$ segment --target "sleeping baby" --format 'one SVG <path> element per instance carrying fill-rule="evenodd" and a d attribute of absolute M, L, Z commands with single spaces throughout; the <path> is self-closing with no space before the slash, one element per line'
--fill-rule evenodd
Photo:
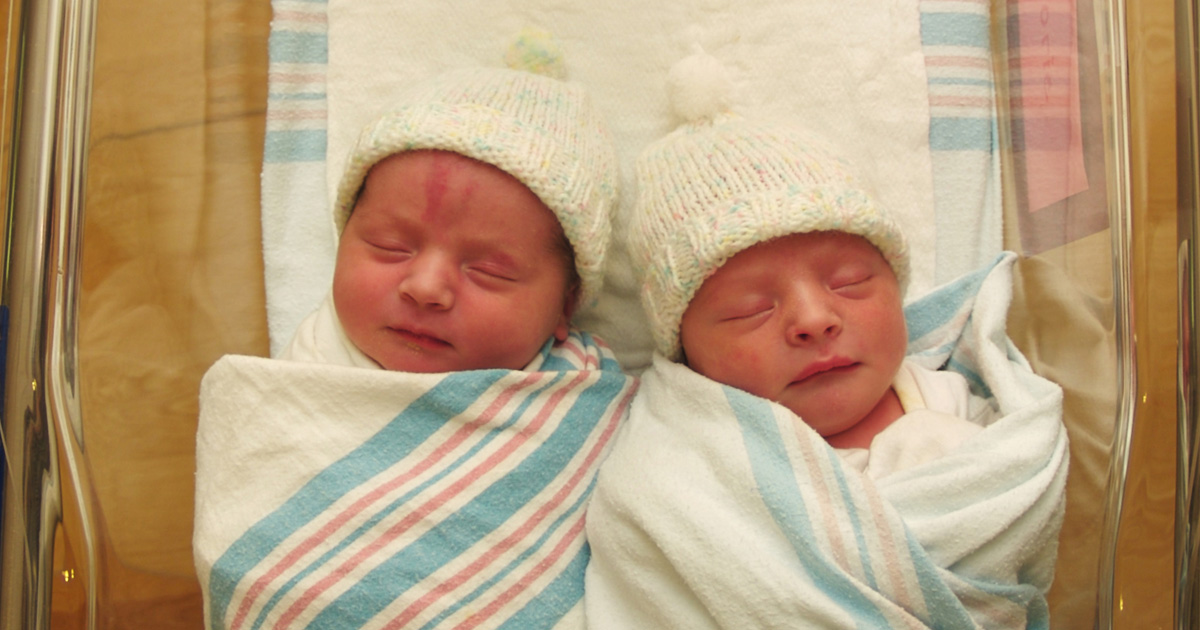
<path fill-rule="evenodd" d="M 787 126 L 762 124 L 719 109 L 699 115 L 645 150 L 637 161 L 638 198 L 629 243 L 642 277 L 642 297 L 656 345 L 654 363 L 644 375 L 626 427 L 600 475 L 587 526 L 593 553 L 585 594 L 589 625 L 599 628 L 984 627 L 1043 627 L 1063 506 L 1066 465 L 1060 389 L 1034 375 L 1001 344 L 1004 301 L 981 297 L 1004 292 L 1010 258 L 971 279 L 984 288 L 975 304 L 963 303 L 970 282 L 929 295 L 917 305 L 944 307 L 947 336 L 927 356 L 911 356 L 902 297 L 909 271 L 907 246 L 899 227 L 852 176 L 846 164 L 804 131 Z M 720 70 L 714 60 L 701 54 L 675 69 L 675 77 Z M 950 362 L 963 372 L 933 368 Z"/>
<path fill-rule="evenodd" d="M 645 297 L 660 355 L 685 364 L 699 374 L 783 405 L 863 470 L 877 477 L 938 457 L 988 424 L 986 403 L 971 411 L 966 379 L 954 372 L 928 370 L 905 358 L 907 335 L 902 304 L 902 280 L 908 276 L 907 246 L 897 225 L 849 182 L 840 162 L 799 138 L 793 139 L 792 161 L 768 162 L 773 156 L 752 155 L 772 130 L 730 120 L 709 130 L 710 137 L 689 136 L 685 142 L 710 143 L 728 160 L 729 175 L 695 179 L 740 188 L 743 195 L 764 180 L 760 170 L 774 167 L 796 192 L 793 198 L 729 208 L 703 236 L 719 244 L 706 251 L 665 246 L 686 220 L 662 194 L 665 187 L 648 180 L 634 243 L 646 261 Z M 666 269 L 687 269 L 692 276 L 657 273 Z M 755 174 L 731 172 L 744 167 L 755 168 Z M 669 149 L 679 152 L 681 140 Z M 685 151 L 705 150 L 693 145 Z"/>
<path fill-rule="evenodd" d="M 340 233 L 332 292 L 302 324 L 278 360 L 226 356 L 209 371 L 203 383 L 197 453 L 196 557 L 208 627 L 441 627 L 445 626 L 582 627 L 582 592 L 587 553 L 583 517 L 594 479 L 637 386 L 600 340 L 569 325 L 575 309 L 598 296 L 616 196 L 617 162 L 605 127 L 580 86 L 550 76 L 562 68 L 546 40 L 527 34 L 520 66 L 542 68 L 543 75 L 521 69 L 479 69 L 450 72 L 415 86 L 362 132 L 339 184 L 333 220 Z"/>

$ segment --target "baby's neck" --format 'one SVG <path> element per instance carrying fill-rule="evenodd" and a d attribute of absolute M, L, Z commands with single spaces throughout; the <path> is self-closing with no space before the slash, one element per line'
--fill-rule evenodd
<path fill-rule="evenodd" d="M 830 436 L 825 436 L 828 443 L 835 448 L 868 448 L 875 436 L 881 432 L 902 416 L 904 412 L 898 396 L 893 389 L 889 388 L 878 404 L 863 418 L 849 429 Z"/>

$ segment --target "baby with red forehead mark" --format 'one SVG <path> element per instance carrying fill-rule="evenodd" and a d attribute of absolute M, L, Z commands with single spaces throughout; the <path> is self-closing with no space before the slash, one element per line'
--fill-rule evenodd
<path fill-rule="evenodd" d="M 303 322 L 279 358 L 411 372 L 438 373 L 484 369 L 535 370 L 551 357 L 597 341 L 570 325 L 574 312 L 598 297 L 610 231 L 610 213 L 616 199 L 617 168 L 611 142 L 597 112 L 577 85 L 522 70 L 479 69 L 446 73 L 412 89 L 401 102 L 366 127 L 351 154 L 338 189 L 334 220 L 339 236 L 332 291 L 323 304 Z"/>
<path fill-rule="evenodd" d="M 333 283 L 333 301 L 347 337 L 361 351 L 385 369 L 412 372 L 443 372 L 487 368 L 520 369 L 529 364 L 549 339 L 565 342 L 580 283 L 562 227 L 543 202 L 515 178 L 492 166 L 452 152 L 423 150 L 390 155 L 372 168 L 340 239 Z"/>
<path fill-rule="evenodd" d="M 606 127 L 581 85 L 560 79 L 561 63 L 526 64 L 562 60 L 548 33 L 528 28 L 509 52 L 516 66 L 455 70 L 409 86 L 392 108 L 365 126 L 346 163 L 333 210 L 338 244 L 331 290 L 275 361 L 252 356 L 221 359 L 205 377 L 197 442 L 196 572 L 204 587 L 207 628 L 239 628 L 261 623 L 405 627 L 454 625 L 583 628 L 582 598 L 588 556 L 584 519 L 596 476 L 618 433 L 638 384 L 601 340 L 572 325 L 572 315 L 599 295 L 617 191 L 618 163 Z M 250 471 L 271 470 L 271 483 L 265 484 Z"/>

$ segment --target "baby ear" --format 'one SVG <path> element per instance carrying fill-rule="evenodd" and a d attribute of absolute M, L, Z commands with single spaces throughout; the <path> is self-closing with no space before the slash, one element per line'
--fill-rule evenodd
<path fill-rule="evenodd" d="M 562 312 L 554 332 L 555 339 L 560 342 L 565 341 L 569 335 L 570 321 L 577 310 L 580 290 L 579 289 L 580 285 L 578 280 L 572 280 L 564 293 L 564 302 Z"/>

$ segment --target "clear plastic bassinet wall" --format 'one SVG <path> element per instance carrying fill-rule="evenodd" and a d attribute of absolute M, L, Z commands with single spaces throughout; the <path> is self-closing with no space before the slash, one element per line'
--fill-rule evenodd
<path fill-rule="evenodd" d="M 206 367 L 224 353 L 268 353 L 258 201 L 264 137 L 271 4 L 264 0 L 9 1 L 1 21 L 6 44 L 1 135 L 6 232 L 3 301 L 2 511 L 0 515 L 0 630 L 35 628 L 201 628 L 203 612 L 190 554 L 197 389 Z M 1186 42 L 1193 18 L 1187 0 L 1152 0 L 1124 5 L 1118 0 L 1013 0 L 992 3 L 992 37 L 1006 214 L 1006 247 L 1022 253 L 1009 334 L 1040 372 L 1063 385 L 1072 460 L 1057 579 L 1050 596 L 1053 628 L 1169 628 L 1187 620 L 1178 613 L 1175 575 L 1193 564 L 1176 560 L 1175 548 L 1191 549 L 1191 527 L 1175 527 L 1177 415 L 1177 343 L 1178 286 L 1180 214 L 1176 145 L 1195 154 L 1185 125 L 1176 124 L 1176 41 Z M 1185 71 L 1178 84 L 1185 115 L 1192 103 Z M 1189 59 L 1195 44 L 1180 44 Z"/>

